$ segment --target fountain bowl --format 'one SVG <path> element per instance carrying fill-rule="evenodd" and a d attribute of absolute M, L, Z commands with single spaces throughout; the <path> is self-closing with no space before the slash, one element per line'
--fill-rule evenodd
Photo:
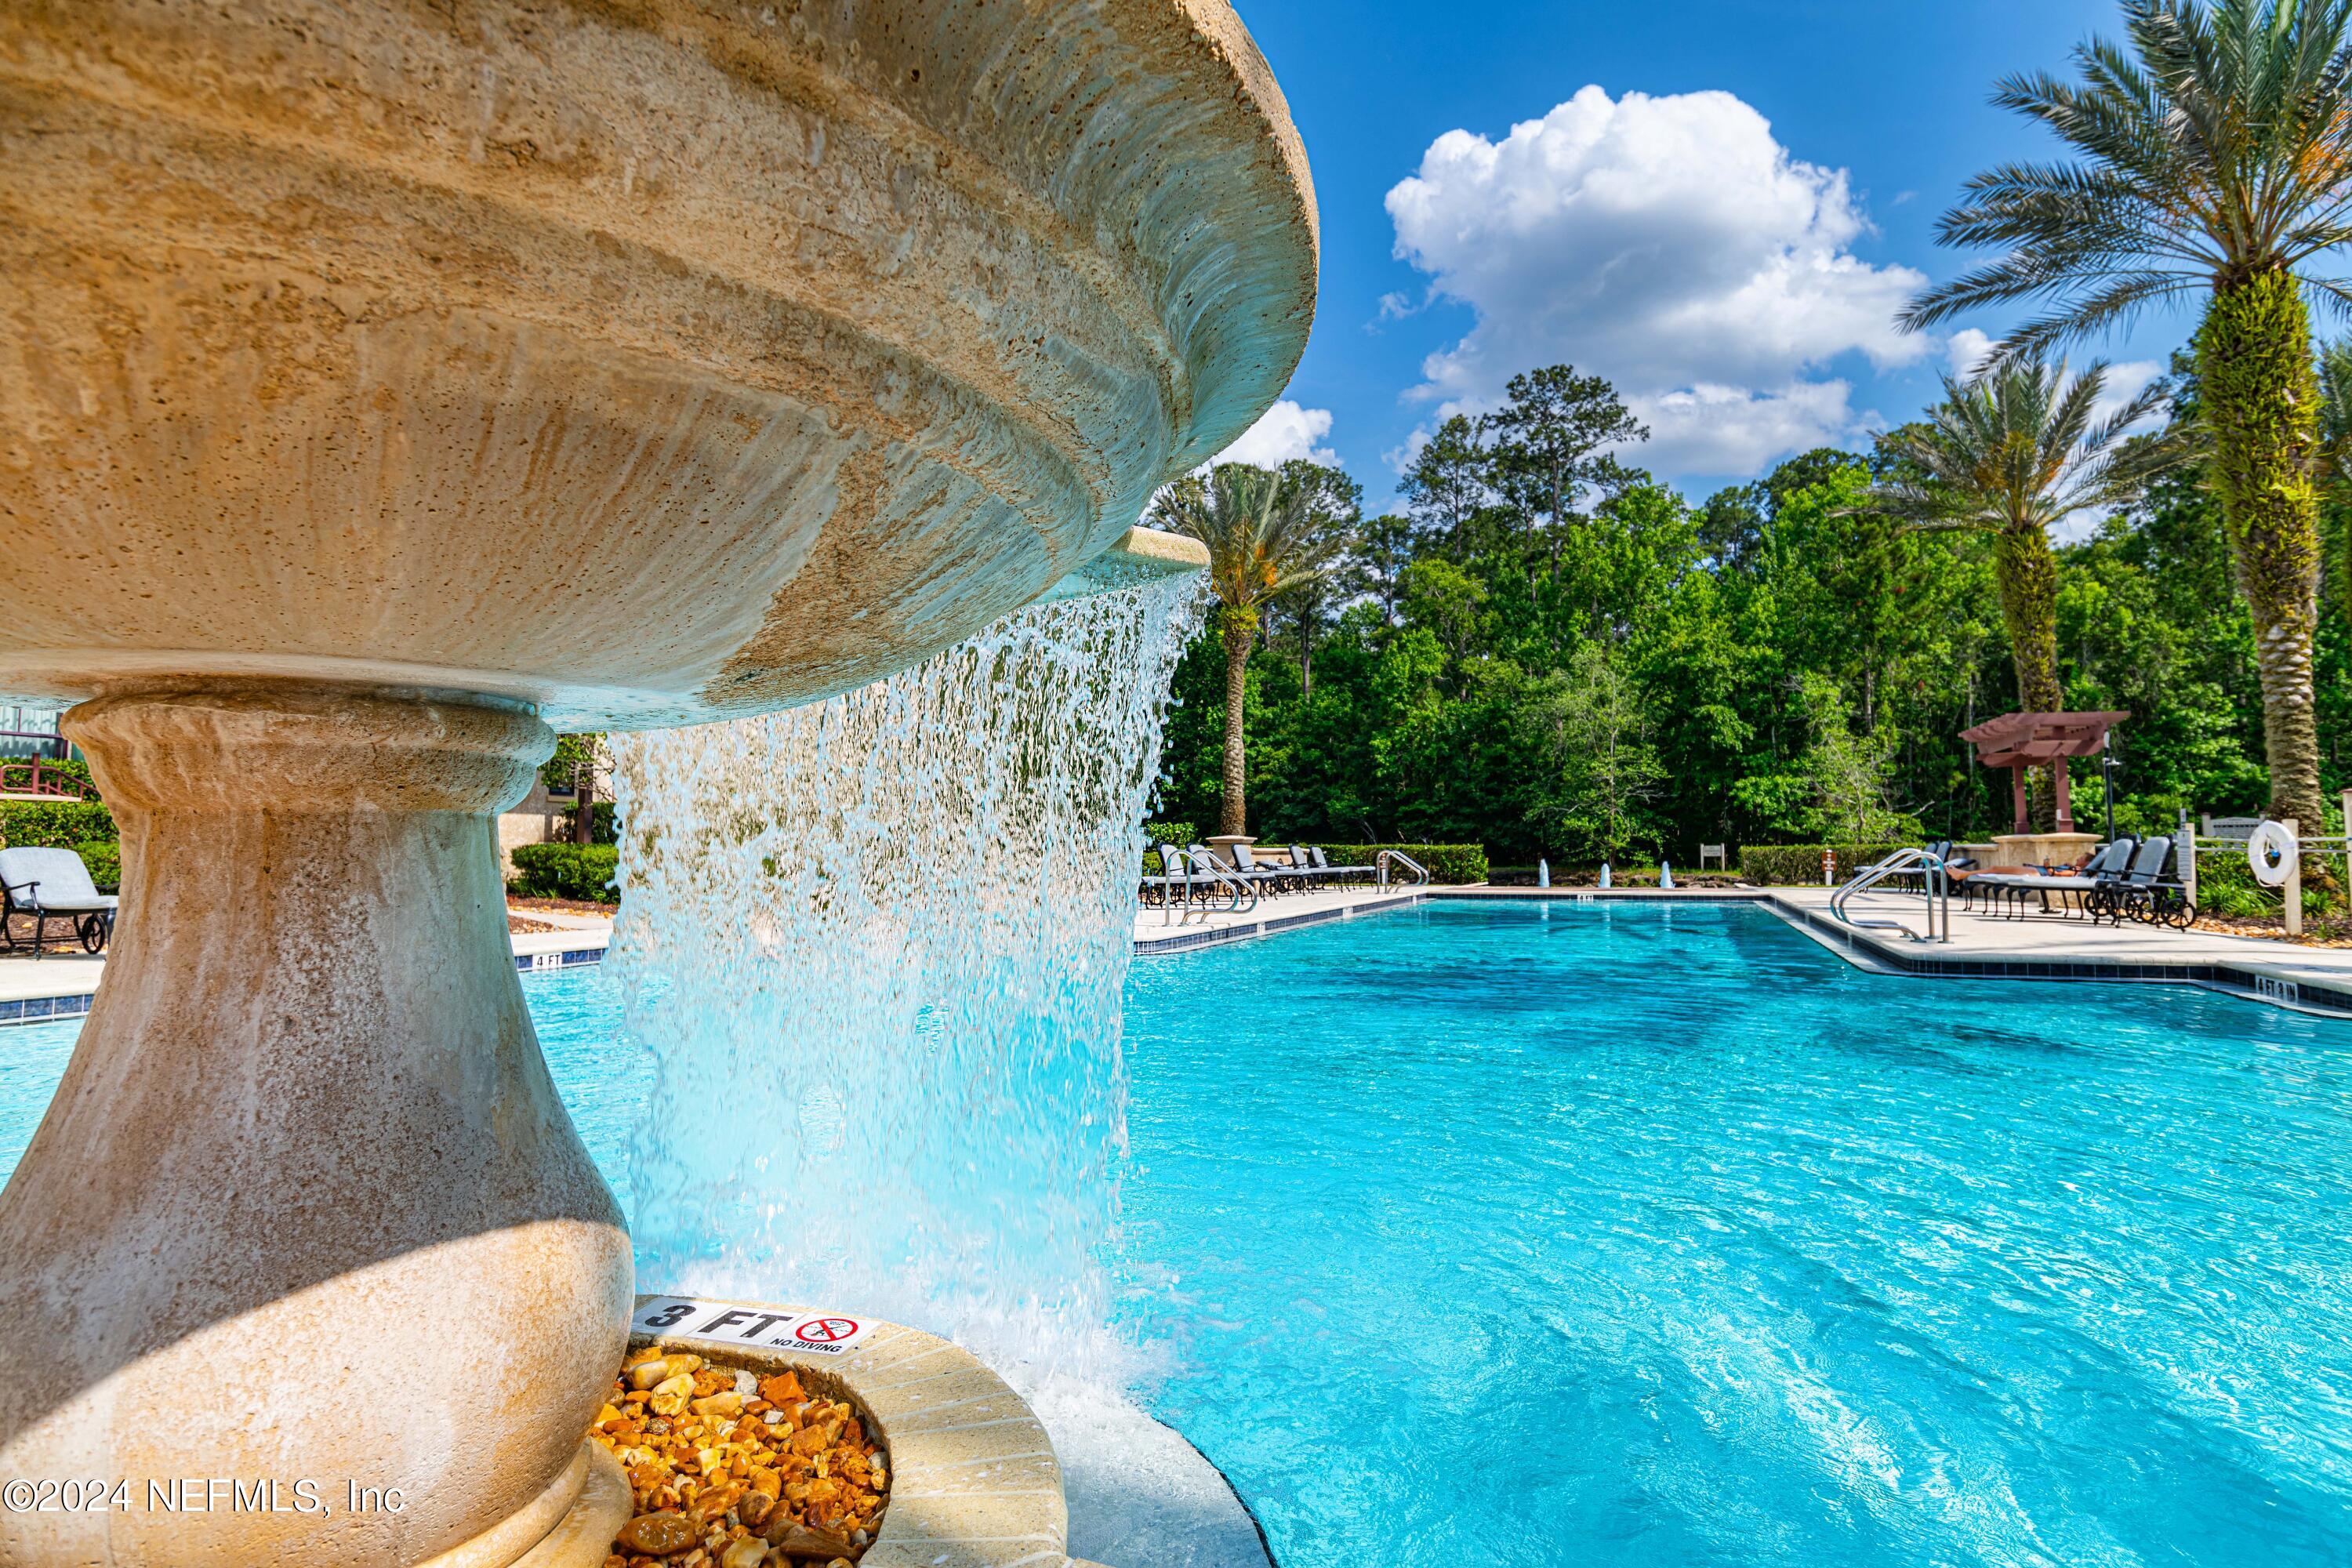
<path fill-rule="evenodd" d="M 1224 0 L 980 5 L 948 0 L 730 4 L 720 0 L 469 0 L 456 5 L 306 0 L 44 5 L 0 3 L 0 515 L 10 523 L 11 570 L 0 579 L 0 693 L 72 700 L 196 679 L 289 679 L 481 694 L 529 703 L 557 729 L 665 725 L 796 705 L 904 668 L 1048 591 L 1109 549 L 1161 482 L 1216 454 L 1277 395 L 1304 347 L 1317 269 L 1312 188 L 1278 89 Z"/>

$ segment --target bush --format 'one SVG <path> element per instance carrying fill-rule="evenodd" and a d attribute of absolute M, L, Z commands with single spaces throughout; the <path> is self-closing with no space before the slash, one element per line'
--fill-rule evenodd
<path fill-rule="evenodd" d="M 1484 884 L 1489 870 L 1485 845 L 1390 844 L 1362 845 L 1318 844 L 1333 865 L 1373 865 L 1383 849 L 1405 854 L 1427 869 L 1433 883 L 1461 885 Z"/>
<path fill-rule="evenodd" d="M 0 847 L 77 848 L 84 843 L 116 840 L 120 834 L 109 810 L 101 802 L 89 801 L 35 804 L 27 802 L 0 802 Z"/>
<path fill-rule="evenodd" d="M 1147 845 L 1171 844 L 1181 847 L 1199 840 L 1198 827 L 1192 822 L 1148 822 L 1143 826 Z"/>
<path fill-rule="evenodd" d="M 1862 845 L 1843 844 L 1829 846 L 1812 845 L 1741 846 L 1738 862 L 1740 876 L 1748 882 L 1769 886 L 1820 885 L 1822 874 L 1822 856 L 1825 847 L 1835 850 L 1837 880 L 1842 881 L 1860 868 L 1906 846 L 1892 844 Z"/>
<path fill-rule="evenodd" d="M 616 876 L 617 848 L 611 846 L 557 843 L 517 846 L 510 853 L 518 872 L 509 889 L 518 896 L 610 903 L 617 902 L 619 893 L 608 886 Z"/>
<path fill-rule="evenodd" d="M 119 893 L 121 877 L 119 842 L 114 840 L 93 840 L 75 846 L 76 852 L 83 861 L 100 892 Z"/>

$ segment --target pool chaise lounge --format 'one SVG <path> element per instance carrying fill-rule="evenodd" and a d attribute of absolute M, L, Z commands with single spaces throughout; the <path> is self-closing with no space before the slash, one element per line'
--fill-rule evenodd
<path fill-rule="evenodd" d="M 47 942 L 47 925 L 50 920 L 62 921 L 88 952 L 97 952 L 107 943 L 119 898 L 99 892 L 79 854 L 68 848 L 18 847 L 0 850 L 0 944 L 13 951 L 17 944 L 12 918 L 28 914 L 34 921 L 33 953 L 38 959 Z"/>

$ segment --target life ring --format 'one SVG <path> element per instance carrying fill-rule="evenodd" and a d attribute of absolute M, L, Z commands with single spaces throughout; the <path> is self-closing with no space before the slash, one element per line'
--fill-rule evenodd
<path fill-rule="evenodd" d="M 2257 825 L 2246 841 L 2247 858 L 2253 876 L 2263 886 L 2274 888 L 2283 886 L 2287 880 L 2292 858 L 2299 854 L 2299 842 L 2280 821 L 2265 819 Z"/>

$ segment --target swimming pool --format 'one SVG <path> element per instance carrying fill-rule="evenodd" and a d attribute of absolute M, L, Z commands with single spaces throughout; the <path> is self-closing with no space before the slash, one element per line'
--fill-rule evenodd
<path fill-rule="evenodd" d="M 1143 1395 L 1233 1477 L 1288 1568 L 1453 1568 L 1455 1564 L 2289 1564 L 2352 1562 L 2352 1238 L 2343 1170 L 2352 1148 L 2352 1028 L 2186 988 L 1923 982 L 1853 972 L 1764 911 L 1735 905 L 1440 903 L 1136 964 L 1128 991 L 1131 1153 L 1113 1264 L 1129 1332 L 1169 1346 L 1167 1380 Z M 649 1069 L 614 1043 L 618 1012 L 592 972 L 524 977 L 555 1077 L 598 1163 L 627 1199 L 626 1143 Z M 75 1024 L 0 1029 L 0 1172 L 12 1167 L 71 1047 Z"/>
<path fill-rule="evenodd" d="M 1443 904 L 1136 965 L 1128 1011 L 1137 1163 L 1123 1194 L 1131 1323 L 1180 1340 L 1179 1372 L 1154 1404 L 1235 1479 L 1286 1563 L 1372 1568 L 1454 1564 L 2279 1564 L 2352 1562 L 2352 1220 L 2344 1205 L 2352 1138 L 2352 1029 L 2187 988 L 1928 982 L 1853 972 L 1764 911 L 1733 905 Z"/>

